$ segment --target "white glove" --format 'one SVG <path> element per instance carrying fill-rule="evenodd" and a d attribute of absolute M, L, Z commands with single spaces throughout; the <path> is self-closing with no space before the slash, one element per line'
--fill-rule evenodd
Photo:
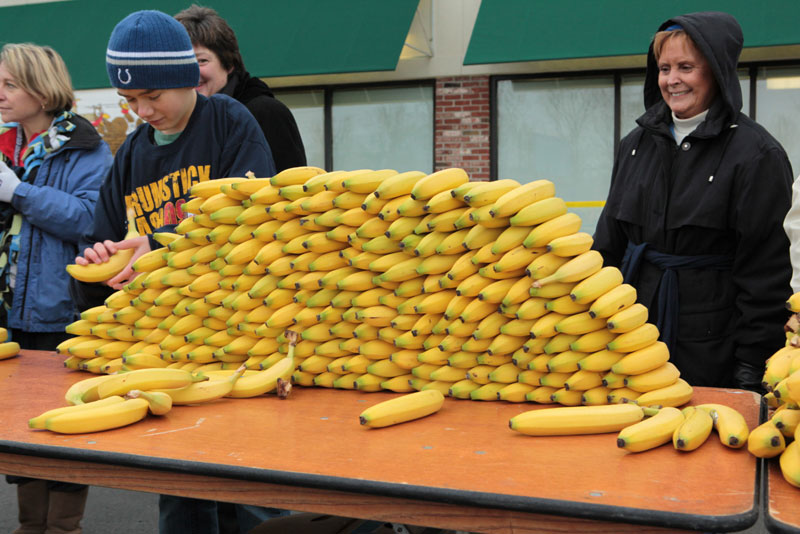
<path fill-rule="evenodd" d="M 20 183 L 20 180 L 17 176 L 4 162 L 0 161 L 0 201 L 6 202 L 10 203 L 13 197 L 14 192 Z"/>

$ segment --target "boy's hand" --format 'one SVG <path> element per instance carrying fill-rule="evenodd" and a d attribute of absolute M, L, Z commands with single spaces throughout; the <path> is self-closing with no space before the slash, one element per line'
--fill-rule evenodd
<path fill-rule="evenodd" d="M 90 263 L 104 263 L 114 254 L 119 250 L 134 249 L 134 253 L 130 261 L 122 271 L 112 278 L 103 283 L 118 290 L 131 281 L 136 275 L 132 268 L 132 264 L 142 255 L 150 251 L 149 241 L 147 236 L 142 236 L 116 242 L 108 240 L 96 243 L 93 247 L 88 248 L 84 250 L 84 255 L 75 258 L 75 263 L 81 265 L 87 265 Z"/>

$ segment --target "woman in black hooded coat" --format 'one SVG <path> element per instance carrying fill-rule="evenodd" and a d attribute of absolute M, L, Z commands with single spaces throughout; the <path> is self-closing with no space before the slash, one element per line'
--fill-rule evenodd
<path fill-rule="evenodd" d="M 646 111 L 637 121 L 638 126 L 622 140 L 615 162 L 608 199 L 597 226 L 594 247 L 602 253 L 606 264 L 620 267 L 627 281 L 636 287 L 639 301 L 650 308 L 650 322 L 656 323 L 683 378 L 693 385 L 760 389 L 765 360 L 784 343 L 785 301 L 791 293 L 789 244 L 781 224 L 791 204 L 792 168 L 781 145 L 762 127 L 741 112 L 742 100 L 737 64 L 744 40 L 737 20 L 727 13 L 707 12 L 677 16 L 663 23 L 649 49 L 644 94 Z M 692 74 L 702 82 L 693 85 Z"/>

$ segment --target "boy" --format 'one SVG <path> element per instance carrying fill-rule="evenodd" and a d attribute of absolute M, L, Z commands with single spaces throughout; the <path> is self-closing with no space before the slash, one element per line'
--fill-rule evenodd
<path fill-rule="evenodd" d="M 199 78 L 199 67 L 187 32 L 174 18 L 157 11 L 139 11 L 128 16 L 115 27 L 109 40 L 106 61 L 110 83 L 145 123 L 129 135 L 116 154 L 111 171 L 101 189 L 95 213 L 93 231 L 83 239 L 88 248 L 75 261 L 80 264 L 105 262 L 116 250 L 135 248 L 133 259 L 121 273 L 102 284 L 73 283 L 73 294 L 80 310 L 99 305 L 111 292 L 109 288 L 119 289 L 133 278 L 131 265 L 135 259 L 158 245 L 147 236 L 158 231 L 167 231 L 185 217 L 180 207 L 188 199 L 191 186 L 201 181 L 230 176 L 243 176 L 250 170 L 258 177 L 269 177 L 276 173 L 271 151 L 256 121 L 243 105 L 224 95 L 207 98 L 195 91 Z M 127 207 L 134 209 L 137 228 L 142 237 L 124 240 Z"/>
<path fill-rule="evenodd" d="M 230 176 L 244 176 L 249 170 L 259 177 L 269 177 L 276 173 L 271 151 L 256 121 L 243 105 L 222 94 L 208 98 L 195 92 L 199 79 L 198 65 L 188 33 L 174 18 L 157 11 L 139 11 L 128 16 L 115 27 L 109 40 L 106 61 L 110 81 L 134 112 L 146 122 L 129 135 L 116 154 L 111 170 L 102 187 L 95 212 L 93 231 L 82 240 L 89 246 L 75 261 L 80 264 L 104 262 L 119 249 L 136 249 L 132 260 L 122 272 L 101 284 L 72 283 L 72 292 L 80 310 L 100 305 L 112 289 L 119 289 L 132 278 L 131 264 L 142 254 L 159 246 L 148 237 L 156 231 L 167 231 L 186 216 L 181 209 L 192 185 L 201 181 Z M 160 532 L 218 533 L 216 502 L 161 495 L 159 506 Z M 127 208 L 133 209 L 140 237 L 124 240 Z M 252 515 L 254 525 L 266 519 L 272 514 L 253 507 L 236 507 Z"/>

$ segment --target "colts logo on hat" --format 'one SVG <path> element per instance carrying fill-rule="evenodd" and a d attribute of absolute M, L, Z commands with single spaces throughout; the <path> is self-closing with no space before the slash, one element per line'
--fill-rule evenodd
<path fill-rule="evenodd" d="M 131 75 L 128 68 L 124 69 L 125 74 L 127 75 L 127 79 L 123 79 L 122 72 L 123 74 L 123 70 L 122 68 L 118 68 L 118 77 L 119 81 L 123 84 L 127 84 L 131 82 Z"/>

